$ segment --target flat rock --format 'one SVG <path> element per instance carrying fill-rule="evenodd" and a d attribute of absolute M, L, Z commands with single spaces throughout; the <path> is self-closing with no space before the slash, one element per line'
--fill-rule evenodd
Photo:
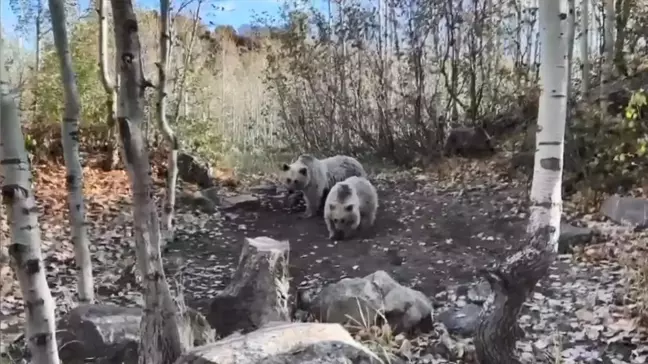
<path fill-rule="evenodd" d="M 275 195 L 278 193 L 278 189 L 276 184 L 269 182 L 265 182 L 263 183 L 249 188 L 250 192 L 258 194 Z"/>
<path fill-rule="evenodd" d="M 368 364 L 381 363 L 379 357 L 354 340 L 346 330 L 338 324 L 312 323 L 285 323 L 268 325 L 245 335 L 232 335 L 214 343 L 192 349 L 180 357 L 175 364 L 337 364 L 349 363 Z"/>
<path fill-rule="evenodd" d="M 479 322 L 479 316 L 483 307 L 476 304 L 468 304 L 458 309 L 450 309 L 439 314 L 436 319 L 444 324 L 450 333 L 466 336 L 472 336 Z"/>
<path fill-rule="evenodd" d="M 323 288 L 312 301 L 306 305 L 309 311 L 322 322 L 332 322 L 344 324 L 350 322 L 364 322 L 370 325 L 378 319 L 380 313 L 387 318 L 394 332 L 407 331 L 416 327 L 424 328 L 431 324 L 431 317 L 433 310 L 431 302 L 423 293 L 401 285 L 385 272 L 381 270 L 362 278 L 345 278 L 336 283 L 331 284 Z"/>
<path fill-rule="evenodd" d="M 632 225 L 639 229 L 645 229 L 648 225 L 648 200 L 639 198 L 629 197 L 621 197 L 617 195 L 613 195 L 606 200 L 602 205 L 601 209 L 601 213 L 616 223 L 624 225 Z"/>
<path fill-rule="evenodd" d="M 226 209 L 245 208 L 255 208 L 259 206 L 260 202 L 259 198 L 250 194 L 243 194 L 239 195 L 224 197 L 221 199 L 221 203 L 222 207 Z"/>
<path fill-rule="evenodd" d="M 579 227 L 563 222 L 562 221 L 560 229 L 560 234 L 558 246 L 558 254 L 565 254 L 571 252 L 572 248 L 578 245 L 585 245 L 591 242 L 592 238 L 594 234 L 594 230 L 586 227 Z"/>

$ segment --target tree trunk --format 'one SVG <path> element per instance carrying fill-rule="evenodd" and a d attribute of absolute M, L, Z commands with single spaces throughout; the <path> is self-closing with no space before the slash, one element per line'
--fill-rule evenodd
<path fill-rule="evenodd" d="M 581 37 L 581 50 L 580 48 L 582 67 L 582 95 L 586 96 L 589 91 L 590 79 L 589 47 L 589 4 L 590 0 L 582 0 L 581 29 L 582 32 Z"/>
<path fill-rule="evenodd" d="M 125 166 L 130 179 L 133 193 L 133 210 L 137 260 L 143 283 L 145 310 L 141 325 L 140 364 L 169 364 L 174 362 L 183 350 L 178 329 L 179 317 L 163 269 L 160 248 L 160 224 L 155 203 L 152 197 L 153 191 L 148 150 L 145 145 L 142 130 L 144 118 L 143 106 L 144 92 L 147 83 L 143 77 L 141 61 L 141 50 L 137 19 L 133 9 L 132 1 L 112 0 L 113 16 L 115 20 L 114 30 L 117 49 L 121 62 L 120 66 L 121 80 L 118 95 L 117 122 L 122 143 Z"/>
<path fill-rule="evenodd" d="M 172 241 L 173 237 L 173 220 L 176 192 L 176 185 L 178 173 L 177 163 L 179 146 L 177 138 L 170 126 L 167 119 L 166 100 L 167 73 L 170 41 L 169 28 L 169 17 L 170 5 L 169 0 L 160 0 L 160 60 L 157 65 L 158 69 L 158 97 L 156 109 L 159 127 L 166 140 L 169 145 L 169 151 L 167 171 L 167 188 L 166 199 L 163 210 L 163 244 Z"/>
<path fill-rule="evenodd" d="M 192 28 L 188 47 L 185 49 L 185 53 L 183 61 L 182 72 L 178 78 L 180 79 L 177 92 L 178 100 L 173 114 L 174 116 L 174 125 L 178 124 L 180 117 L 180 105 L 184 103 L 183 115 L 188 116 L 187 94 L 185 92 L 189 66 L 192 59 L 194 46 L 200 20 L 200 13 L 203 0 L 199 0 L 192 21 Z"/>
<path fill-rule="evenodd" d="M 633 0 L 617 0 L 616 7 L 616 36 L 614 48 L 615 55 L 614 58 L 614 62 L 618 74 L 627 76 L 628 74 L 627 66 L 624 55 L 624 49 L 626 34 L 626 27 L 630 14 L 630 10 L 633 6 Z"/>
<path fill-rule="evenodd" d="M 600 88 L 601 96 L 601 115 L 605 115 L 607 109 L 608 101 L 606 92 L 608 83 L 612 80 L 614 69 L 614 41 L 615 15 L 614 0 L 604 0 L 604 13 L 605 17 L 604 28 L 604 62 L 601 74 Z"/>
<path fill-rule="evenodd" d="M 107 118 L 106 122 L 109 129 L 108 142 L 108 148 L 104 162 L 103 169 L 109 171 L 117 168 L 119 161 L 119 150 L 117 141 L 115 120 L 116 114 L 117 83 L 116 78 L 111 78 L 107 69 L 108 57 L 108 36 L 107 5 L 106 0 L 98 0 L 97 9 L 100 24 L 99 29 L 99 57 L 100 75 L 103 86 L 106 93 L 106 102 Z M 114 72 L 117 73 L 117 67 Z"/>
<path fill-rule="evenodd" d="M 25 335 L 28 347 L 32 357 L 31 364 L 59 364 L 56 336 L 55 304 L 48 286 L 41 251 L 41 233 L 38 223 L 38 210 L 31 186 L 32 175 L 17 110 L 13 96 L 8 93 L 6 84 L 0 83 L 1 94 L 0 107 L 0 168 L 2 185 L 1 189 L 2 197 L 10 228 L 12 244 L 8 246 L 12 267 L 18 279 L 25 305 Z M 4 67 L 3 62 L 0 61 L 0 67 Z"/>
<path fill-rule="evenodd" d="M 79 303 L 94 303 L 94 293 L 92 266 L 85 224 L 85 210 L 83 194 L 83 172 L 79 156 L 79 117 L 81 105 L 69 45 L 66 27 L 65 5 L 63 0 L 49 0 L 49 6 L 51 15 L 54 40 L 59 58 L 65 102 L 64 114 L 62 124 L 62 143 L 67 174 L 68 202 L 77 273 L 77 281 Z"/>
<path fill-rule="evenodd" d="M 568 0 L 567 37 L 567 56 L 568 60 L 567 71 L 567 94 L 568 115 L 571 109 L 569 106 L 571 104 L 572 88 L 572 76 L 573 58 L 575 38 L 575 28 L 576 24 L 575 17 L 575 0 Z"/>
<path fill-rule="evenodd" d="M 532 292 L 540 279 L 547 274 L 556 254 L 562 207 L 561 187 L 566 109 L 567 75 L 567 40 L 565 40 L 567 15 L 560 10 L 568 7 L 558 1 L 541 1 L 539 8 L 539 19 L 541 38 L 540 84 L 542 88 L 539 104 L 537 137 L 533 179 L 530 198 L 531 202 L 530 216 L 527 228 L 527 245 L 519 252 L 512 255 L 503 263 L 481 272 L 493 288 L 493 295 L 483 310 L 481 320 L 476 331 L 475 346 L 480 364 L 516 364 L 521 363 L 515 352 L 515 344 L 520 335 L 517 319 L 525 301 Z M 536 363 L 544 361 L 536 354 Z"/>

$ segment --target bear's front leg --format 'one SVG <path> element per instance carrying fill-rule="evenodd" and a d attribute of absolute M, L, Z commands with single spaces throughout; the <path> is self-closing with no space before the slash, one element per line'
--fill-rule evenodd
<path fill-rule="evenodd" d="M 320 203 L 320 199 L 315 192 L 308 191 L 304 193 L 304 198 L 306 206 L 306 210 L 302 216 L 305 218 L 309 218 L 315 216 L 318 212 Z"/>

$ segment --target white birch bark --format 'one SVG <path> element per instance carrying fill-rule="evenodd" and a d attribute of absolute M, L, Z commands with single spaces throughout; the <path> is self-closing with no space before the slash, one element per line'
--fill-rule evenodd
<path fill-rule="evenodd" d="M 590 86 L 590 73 L 589 50 L 589 15 L 590 17 L 589 8 L 589 4 L 590 0 L 582 0 L 581 11 L 581 33 L 580 48 L 582 67 L 582 92 L 583 96 L 588 94 Z"/>
<path fill-rule="evenodd" d="M 158 68 L 158 97 L 156 109 L 159 128 L 168 144 L 169 152 L 167 170 L 167 187 L 166 200 L 163 207 L 162 224 L 163 237 L 162 242 L 164 244 L 172 240 L 174 231 L 173 220 L 176 195 L 176 185 L 178 173 L 177 163 L 179 146 L 177 138 L 170 126 L 167 119 L 167 107 L 166 99 L 168 58 L 170 53 L 170 44 L 169 21 L 170 4 L 169 0 L 160 0 L 160 33 L 159 31 L 160 50 Z"/>
<path fill-rule="evenodd" d="M 520 251 L 508 257 L 506 261 L 493 268 L 480 270 L 482 274 L 492 287 L 493 294 L 486 303 L 476 332 L 475 343 L 478 360 L 481 364 L 517 364 L 521 362 L 516 354 L 516 342 L 520 337 L 521 330 L 516 322 L 522 306 L 541 278 L 546 275 L 554 260 L 557 249 L 562 209 L 561 189 L 567 98 L 567 4 L 565 0 L 555 1 L 539 1 L 539 19 L 541 43 L 540 82 L 541 91 L 539 106 L 534 171 L 530 196 L 531 202 L 530 214 L 527 230 L 527 245 Z M 547 362 L 536 355 L 535 362 Z"/>
<path fill-rule="evenodd" d="M 59 364 L 56 336 L 55 305 L 46 278 L 45 268 L 43 264 L 41 248 L 41 233 L 38 222 L 38 211 L 31 185 L 32 175 L 17 110 L 13 96 L 7 92 L 7 85 L 0 83 L 0 164 L 2 200 L 6 210 L 11 236 L 11 243 L 8 248 L 11 259 L 11 265 L 18 279 L 25 307 L 25 335 L 28 347 L 32 357 L 31 364 Z"/>
<path fill-rule="evenodd" d="M 564 29 L 568 26 L 556 14 L 564 14 L 560 7 L 562 1 L 541 1 L 539 9 L 540 13 L 541 37 L 542 48 L 540 70 L 540 81 L 541 93 L 539 102 L 538 121 L 533 179 L 530 197 L 531 201 L 530 218 L 527 232 L 534 235 L 541 229 L 549 226 L 555 230 L 551 234 L 549 244 L 552 252 L 557 250 L 562 205 L 561 188 L 564 147 L 564 137 L 567 103 L 566 95 L 568 87 L 567 56 L 568 52 Z"/>
<path fill-rule="evenodd" d="M 121 61 L 120 68 L 120 85 L 118 93 L 117 123 L 123 149 L 122 153 L 133 193 L 133 211 L 137 261 L 143 281 L 144 299 L 144 312 L 141 324 L 140 364 L 171 364 L 177 359 L 183 350 L 178 328 L 179 318 L 163 269 L 160 248 L 161 239 L 160 226 L 156 205 L 152 197 L 153 187 L 150 170 L 149 154 L 145 142 L 142 128 L 144 121 L 144 88 L 147 83 L 143 77 L 141 61 L 141 51 L 137 20 L 131 1 L 111 0 L 115 22 L 114 31 L 118 54 Z"/>
<path fill-rule="evenodd" d="M 600 95 L 602 114 L 606 112 L 609 103 L 607 99 L 607 85 L 613 79 L 614 65 L 614 41 L 615 19 L 615 13 L 614 0 L 604 0 L 604 13 L 605 17 L 604 28 L 604 61 L 601 76 Z"/>
<path fill-rule="evenodd" d="M 81 105 L 69 46 L 66 25 L 65 5 L 63 0 L 49 0 L 53 34 L 56 48 L 59 57 L 65 104 L 62 126 L 62 142 L 67 175 L 68 203 L 77 272 L 77 292 L 80 303 L 94 303 L 94 293 L 92 265 L 85 222 L 85 208 L 83 194 L 83 172 L 79 157 L 79 118 Z"/>

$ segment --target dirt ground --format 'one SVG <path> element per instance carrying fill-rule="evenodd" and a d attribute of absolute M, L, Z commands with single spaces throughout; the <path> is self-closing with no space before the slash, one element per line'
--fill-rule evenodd
<path fill-rule="evenodd" d="M 373 179 L 381 197 L 375 228 L 362 237 L 338 242 L 329 240 L 325 224 L 321 216 L 306 219 L 299 217 L 304 205 L 293 209 L 287 208 L 281 195 L 260 195 L 260 206 L 224 212 L 225 219 L 211 219 L 199 231 L 179 232 L 177 242 L 169 247 L 169 260 L 183 262 L 187 289 L 194 304 L 204 307 L 210 297 L 225 286 L 238 258 L 244 237 L 267 236 L 277 239 L 287 239 L 291 245 L 291 264 L 292 286 L 308 287 L 338 280 L 343 277 L 367 275 L 378 270 L 385 270 L 401 283 L 432 296 L 451 285 L 472 281 L 476 270 L 504 257 L 518 243 L 524 231 L 525 213 L 519 213 L 518 190 L 501 185 L 483 185 L 476 188 L 450 191 L 436 191 L 434 182 L 425 180 L 417 181 L 409 179 Z"/>

